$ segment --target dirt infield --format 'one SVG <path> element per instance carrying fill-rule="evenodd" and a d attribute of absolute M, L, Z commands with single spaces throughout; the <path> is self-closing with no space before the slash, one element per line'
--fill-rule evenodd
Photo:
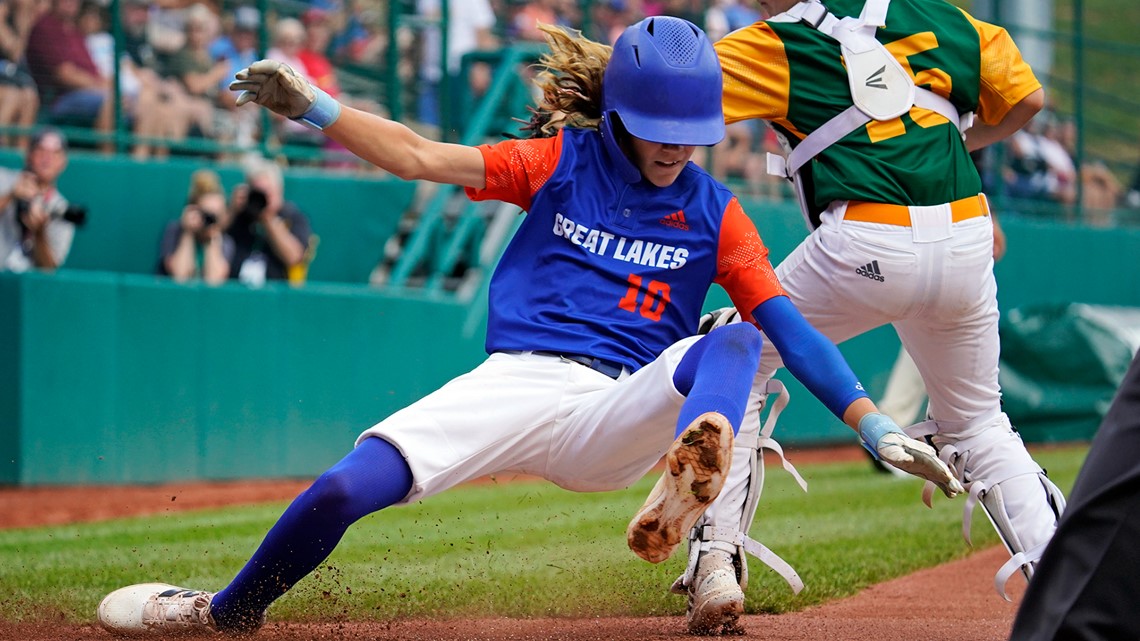
<path fill-rule="evenodd" d="M 1025 582 L 1016 577 L 1008 584 L 1013 604 L 1000 600 L 992 586 L 993 574 L 1007 556 L 1002 549 L 990 547 L 965 559 L 870 587 L 855 596 L 796 613 L 746 616 L 742 621 L 747 638 L 774 641 L 1006 641 Z M 686 639 L 683 617 L 652 617 L 644 618 L 403 620 L 346 624 L 300 624 L 270 623 L 253 638 L 271 641 L 345 640 L 532 641 L 601 641 Z M 0 529 L 110 519 L 118 516 L 204 508 L 232 504 L 289 500 L 309 483 L 305 481 L 262 481 L 111 488 L 0 488 Z M 95 626 L 0 623 L 0 641 L 108 641 L 115 638 Z M 795 453 L 796 464 L 829 460 L 851 460 L 862 456 L 856 448 L 821 451 L 807 450 Z M 0 620 L 7 609 L 0 600 Z"/>

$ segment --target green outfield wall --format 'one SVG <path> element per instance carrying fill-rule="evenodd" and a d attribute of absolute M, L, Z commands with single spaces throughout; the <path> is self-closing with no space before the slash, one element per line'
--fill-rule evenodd
<path fill-rule="evenodd" d="M 366 286 L 367 275 L 412 195 L 411 184 L 376 178 L 329 177 L 289 171 L 286 194 L 306 209 L 322 242 L 306 286 L 271 285 L 253 291 L 235 283 L 217 287 L 182 285 L 152 275 L 161 223 L 176 216 L 193 163 L 141 164 L 76 157 L 62 191 L 92 208 L 90 225 L 77 233 L 72 261 L 56 274 L 0 275 L 0 484 L 156 483 L 174 480 L 312 476 L 342 457 L 360 431 L 481 361 L 485 313 L 481 305 L 381 292 Z M 1140 230 L 1075 228 L 1011 218 L 1004 221 L 1010 249 L 997 269 L 1002 309 L 1057 301 L 1140 307 L 1140 279 L 1134 267 L 1140 252 Z M 853 440 L 849 431 L 783 372 L 793 397 L 776 436 L 789 447 Z M 899 343 L 887 327 L 850 341 L 841 348 L 874 397 L 882 392 Z M 800 214 L 787 204 L 744 202 L 776 259 L 786 255 L 805 234 Z M 241 179 L 232 167 L 218 169 L 229 185 Z M 728 303 L 719 289 L 709 297 L 708 308 Z"/>

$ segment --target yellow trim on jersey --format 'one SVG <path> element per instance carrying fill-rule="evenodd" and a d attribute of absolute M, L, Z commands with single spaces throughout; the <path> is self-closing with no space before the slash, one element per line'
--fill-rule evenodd
<path fill-rule="evenodd" d="M 766 23 L 759 23 L 735 31 L 714 44 L 724 73 L 723 105 L 726 124 L 751 119 L 762 119 L 781 126 L 801 139 L 807 135 L 798 132 L 787 118 L 787 99 L 790 94 L 790 69 L 784 44 Z"/>
<path fill-rule="evenodd" d="M 979 34 L 981 59 L 980 70 L 980 91 L 976 116 L 983 123 L 993 125 L 999 123 L 1013 106 L 1041 87 L 1030 66 L 1025 62 L 1011 37 L 1005 29 L 976 19 L 962 9 L 963 14 Z"/>

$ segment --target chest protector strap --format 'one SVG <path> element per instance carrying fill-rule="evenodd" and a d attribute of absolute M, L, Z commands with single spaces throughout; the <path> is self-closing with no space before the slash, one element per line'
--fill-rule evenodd
<path fill-rule="evenodd" d="M 805 0 L 774 19 L 783 22 L 802 22 L 837 40 L 840 44 L 848 78 L 853 105 L 828 121 L 805 137 L 785 158 L 769 153 L 767 159 L 767 173 L 792 179 L 809 228 L 813 228 L 807 201 L 798 173 L 811 159 L 846 136 L 873 120 L 887 121 L 898 117 L 917 106 L 940 114 L 964 133 L 973 123 L 973 113 L 960 114 L 949 100 L 927 89 L 915 85 L 912 78 L 901 65 L 874 36 L 877 28 L 884 26 L 890 0 L 867 0 L 859 17 L 836 18 L 819 0 Z"/>

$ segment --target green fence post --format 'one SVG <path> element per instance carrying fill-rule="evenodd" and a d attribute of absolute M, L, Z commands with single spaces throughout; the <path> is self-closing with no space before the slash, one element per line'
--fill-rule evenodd
<path fill-rule="evenodd" d="M 1074 112 L 1074 118 L 1077 130 L 1076 148 L 1074 152 L 1074 163 L 1077 169 L 1075 213 L 1077 221 L 1084 222 L 1083 193 L 1083 182 L 1080 177 L 1080 172 L 1084 162 L 1085 135 L 1083 99 L 1084 89 L 1084 45 L 1083 0 L 1074 0 L 1072 5 L 1073 17 Z"/>

